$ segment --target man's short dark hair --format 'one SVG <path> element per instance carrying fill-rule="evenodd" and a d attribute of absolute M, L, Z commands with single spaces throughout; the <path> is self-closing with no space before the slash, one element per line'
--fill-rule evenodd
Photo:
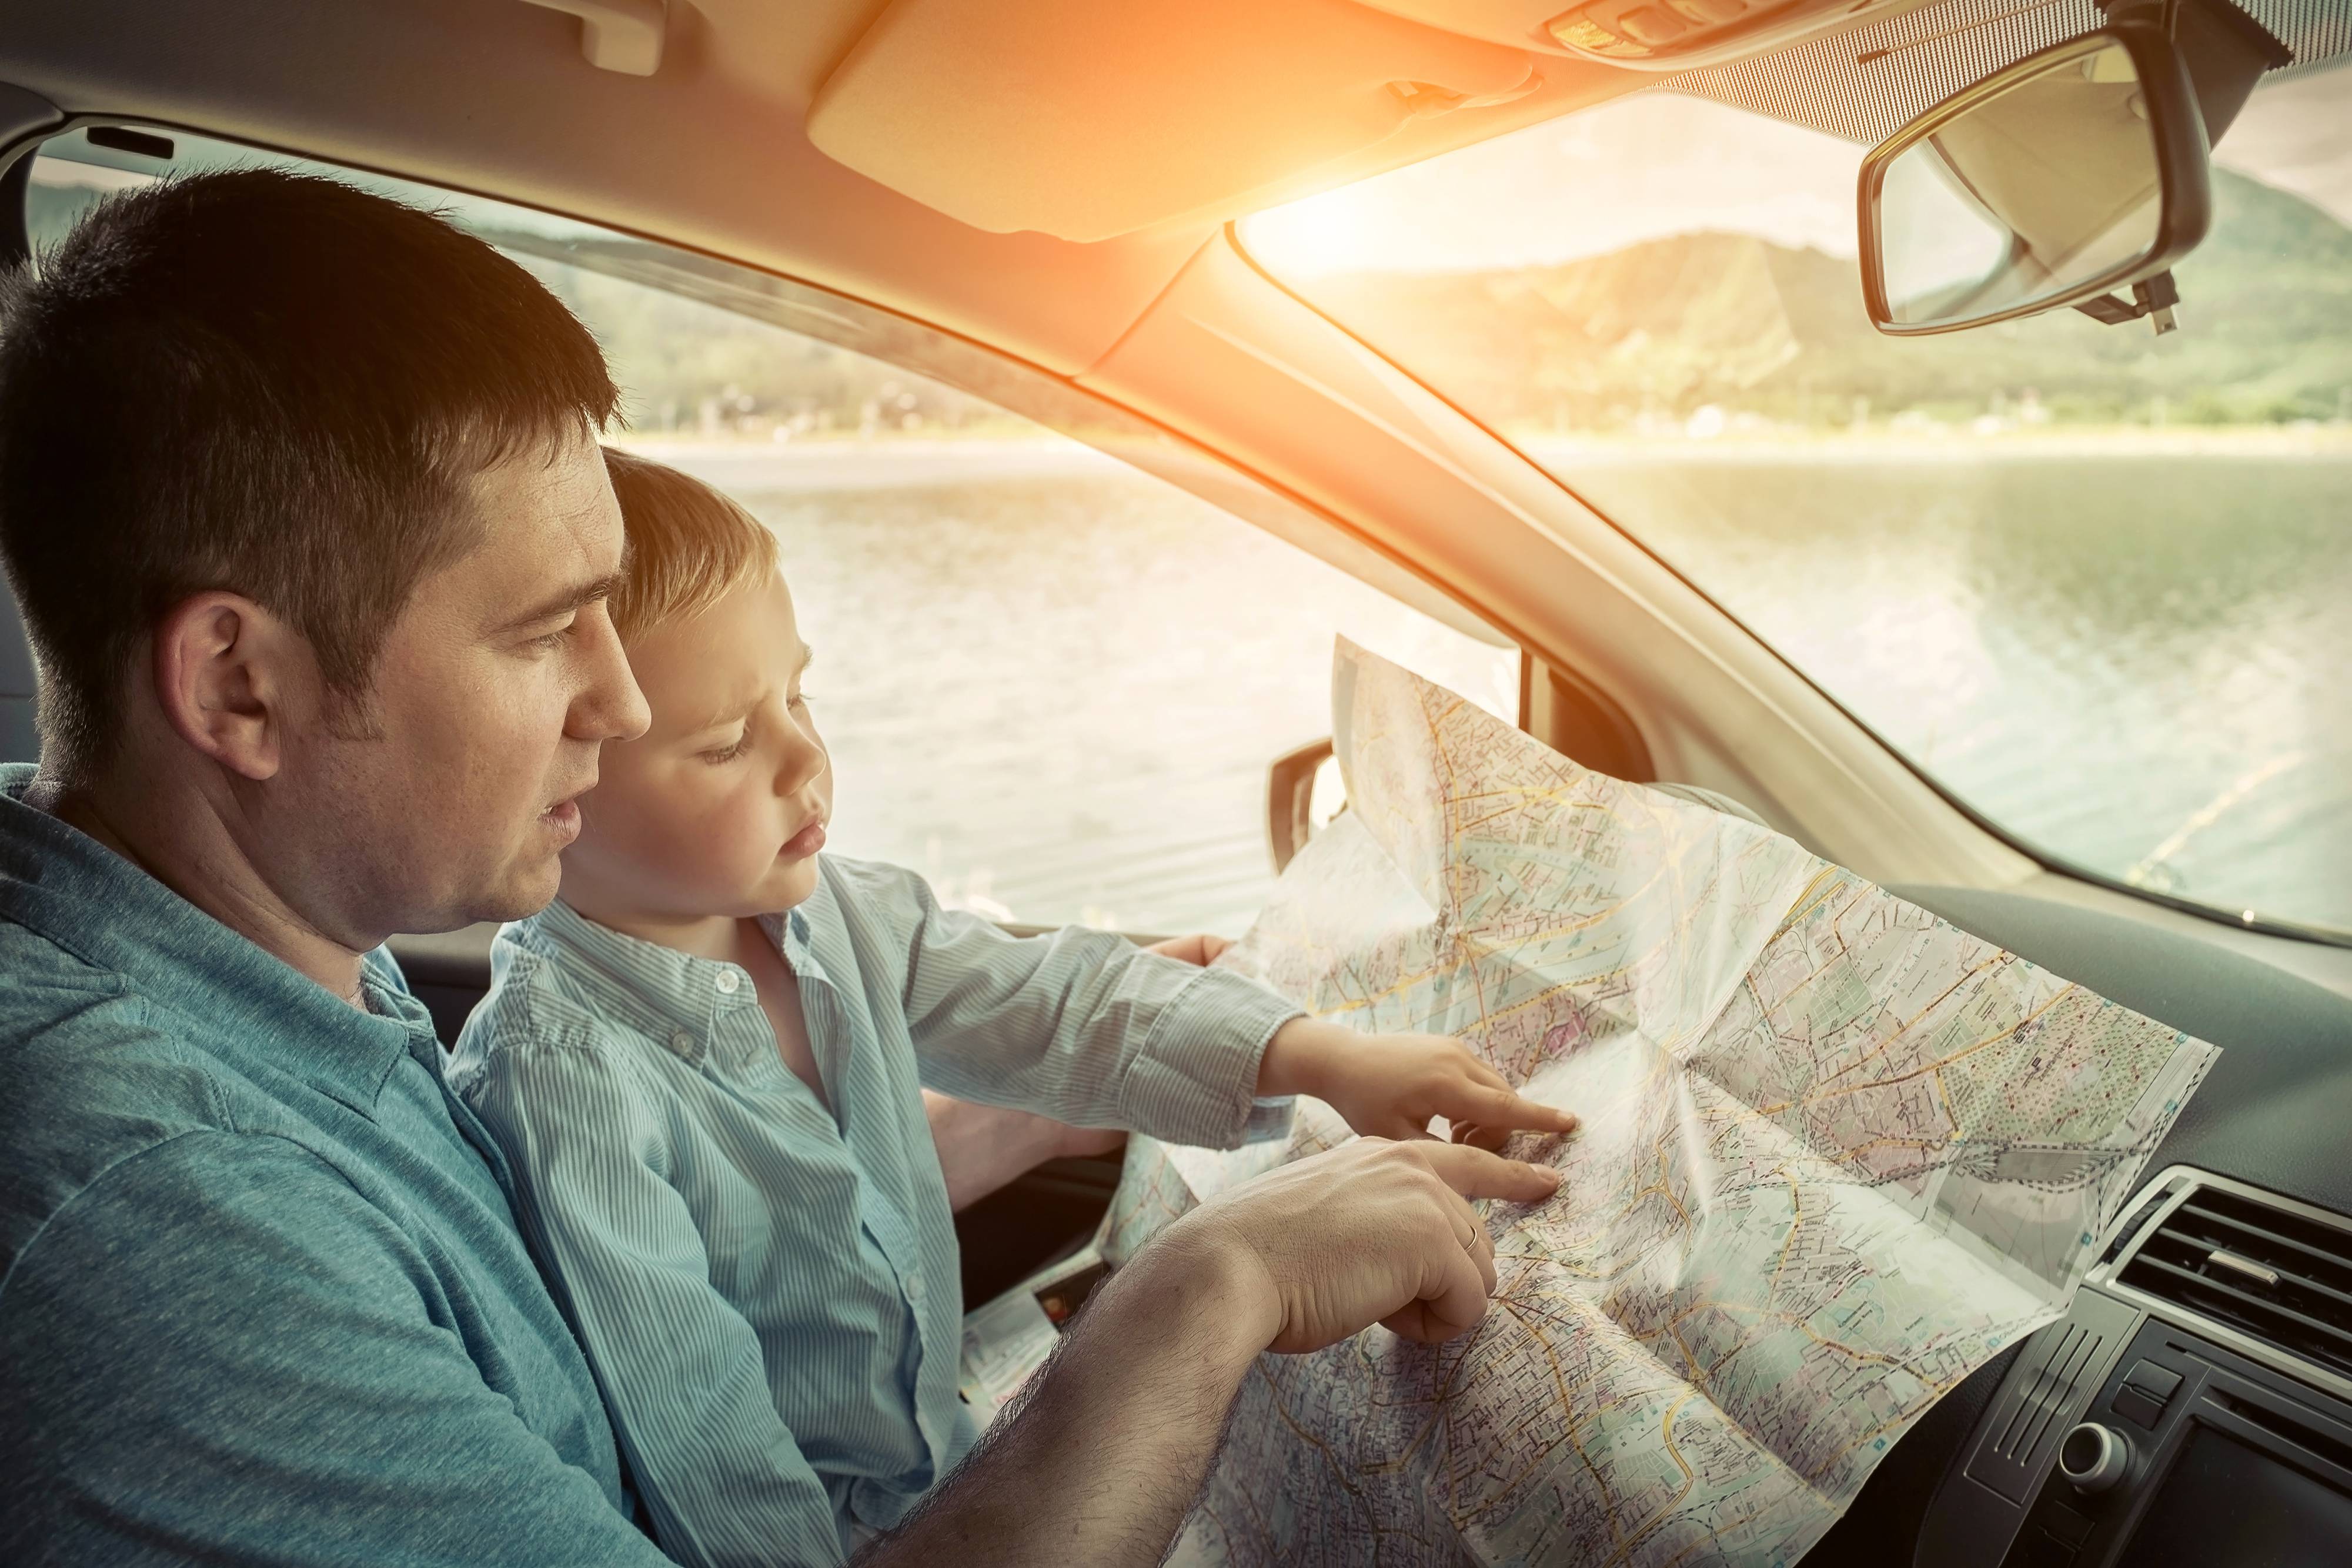
<path fill-rule="evenodd" d="M 261 167 L 175 178 L 107 200 L 8 288 L 0 336 L 0 549 L 38 662 L 44 764 L 72 783 L 101 763 L 117 733 L 124 684 L 159 617 L 193 592 L 233 591 L 284 618 L 307 638 L 334 694 L 363 700 L 383 637 L 425 575 L 467 554 L 484 536 L 465 489 L 471 476 L 502 458 L 604 428 L 617 395 L 593 337 L 548 290 L 511 260 L 433 215 L 329 179 Z"/>

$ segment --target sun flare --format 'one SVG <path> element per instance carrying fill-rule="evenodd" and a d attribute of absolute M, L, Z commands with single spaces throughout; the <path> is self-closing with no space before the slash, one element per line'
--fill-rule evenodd
<path fill-rule="evenodd" d="M 1339 189 L 1253 215 L 1243 223 L 1244 241 L 1250 252 L 1279 277 L 1318 277 L 1379 265 L 1380 236 L 1395 223 L 1395 215 L 1371 210 L 1380 204 L 1380 192 L 1358 186 Z"/>

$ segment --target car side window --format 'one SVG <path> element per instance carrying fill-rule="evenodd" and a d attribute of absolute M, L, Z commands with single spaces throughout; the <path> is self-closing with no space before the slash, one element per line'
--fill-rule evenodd
<path fill-rule="evenodd" d="M 836 768 L 835 845 L 921 871 L 944 902 L 1002 920 L 1162 932 L 1243 928 L 1272 881 L 1265 835 L 1267 764 L 1328 729 L 1329 666 L 1335 633 L 1380 648 L 1507 715 L 1517 706 L 1517 651 L 1426 615 L 1169 482 L 939 381 L 798 334 L 611 279 L 541 263 L 543 275 L 600 333 L 630 394 L 631 444 L 730 493 L 777 532 L 801 622 L 815 652 L 808 685 Z"/>
<path fill-rule="evenodd" d="M 1328 731 L 1332 639 L 1344 634 L 1511 718 L 1517 712 L 1518 649 L 1403 571 L 1200 452 L 1049 378 L 887 313 L 711 258 L 494 202 L 333 169 L 329 172 L 442 211 L 529 267 L 594 330 L 625 392 L 623 444 L 715 483 L 777 532 L 800 622 L 815 653 L 807 685 L 837 773 L 834 848 L 918 869 L 947 904 L 1010 922 L 1238 934 L 1268 892 L 1267 765 Z M 32 173 L 37 249 L 106 192 L 175 169 L 284 159 L 177 133 L 100 139 L 79 131 L 47 145 Z"/>

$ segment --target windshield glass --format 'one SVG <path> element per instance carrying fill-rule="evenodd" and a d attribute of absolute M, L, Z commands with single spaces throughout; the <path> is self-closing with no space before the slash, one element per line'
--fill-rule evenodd
<path fill-rule="evenodd" d="M 1651 90 L 1261 215 L 1242 226 L 1242 242 L 1273 275 L 1499 433 L 1706 592 L 1955 798 L 2046 859 L 2243 917 L 2352 930 L 2352 71 L 2329 68 L 2266 83 L 2217 150 L 2213 233 L 2178 269 L 2185 329 L 2158 340 L 2145 323 L 2105 328 L 2071 310 L 1949 336 L 1894 340 L 1869 326 L 1855 270 L 1854 191 L 1863 146 L 1709 100 Z"/>

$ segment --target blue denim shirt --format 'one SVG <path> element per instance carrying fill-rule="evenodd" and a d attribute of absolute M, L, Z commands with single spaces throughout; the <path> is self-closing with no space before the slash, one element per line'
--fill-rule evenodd
<path fill-rule="evenodd" d="M 11 1563 L 134 1563 L 194 1561 L 408 1565 L 661 1563 L 661 1553 L 631 1523 L 614 1440 L 589 1367 L 515 1226 L 498 1147 L 445 1086 L 428 1017 L 382 954 L 367 961 L 364 1015 L 198 910 L 94 840 L 21 802 L 32 768 L 0 768 L 0 1559 Z"/>
<path fill-rule="evenodd" d="M 1288 1102 L 1254 1099 L 1262 1051 L 1296 1007 L 1244 977 L 1146 954 L 1117 936 L 1075 928 L 1017 940 L 976 915 L 941 909 L 915 873 L 825 854 L 816 891 L 800 908 L 762 925 L 794 973 L 823 1098 L 786 1068 L 748 972 L 615 933 L 559 904 L 503 931 L 493 953 L 493 988 L 462 1036 L 450 1077 L 512 1156 L 523 1220 L 557 1271 L 667 1551 L 697 1566 L 838 1563 L 859 1528 L 887 1529 L 963 1455 L 975 1433 L 957 1394 L 961 1308 L 955 1230 L 920 1089 L 1188 1142 L 1227 1145 L 1287 1126 Z"/>

